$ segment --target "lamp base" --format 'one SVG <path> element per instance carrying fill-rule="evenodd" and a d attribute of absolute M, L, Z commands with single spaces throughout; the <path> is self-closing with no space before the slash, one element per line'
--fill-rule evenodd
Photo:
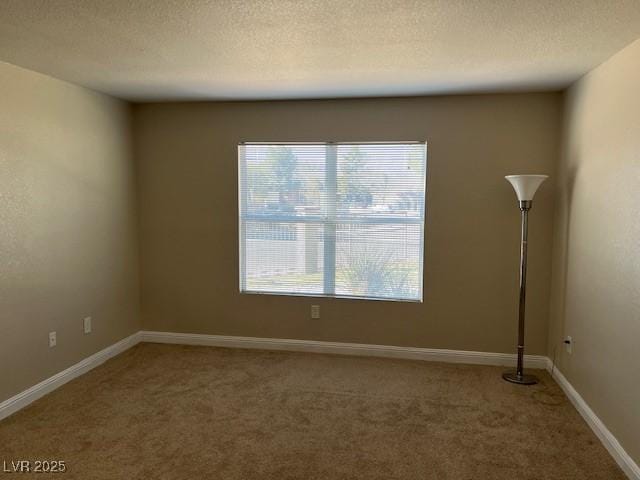
<path fill-rule="evenodd" d="M 536 376 L 527 374 L 519 375 L 514 371 L 511 371 L 503 373 L 502 378 L 507 381 L 513 383 L 524 385 L 532 385 L 538 383 L 538 379 Z"/>

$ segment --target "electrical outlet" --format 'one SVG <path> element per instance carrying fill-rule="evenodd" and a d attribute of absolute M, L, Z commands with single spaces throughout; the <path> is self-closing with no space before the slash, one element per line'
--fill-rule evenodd
<path fill-rule="evenodd" d="M 83 321 L 83 323 L 84 333 L 87 334 L 91 333 L 92 329 L 92 317 L 85 317 Z"/>
<path fill-rule="evenodd" d="M 567 336 L 564 341 L 565 347 L 565 349 L 568 354 L 572 354 L 572 351 L 573 341 L 571 336 Z"/>
<path fill-rule="evenodd" d="M 312 305 L 311 308 L 311 318 L 314 319 L 319 319 L 320 317 L 320 306 L 318 305 Z"/>
<path fill-rule="evenodd" d="M 53 332 L 49 332 L 49 347 L 52 348 L 56 346 L 57 344 L 57 335 L 55 331 L 51 331 Z"/>

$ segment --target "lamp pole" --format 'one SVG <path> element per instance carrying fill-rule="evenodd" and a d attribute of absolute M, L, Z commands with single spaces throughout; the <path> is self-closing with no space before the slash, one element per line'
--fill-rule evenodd
<path fill-rule="evenodd" d="M 525 332 L 526 290 L 527 262 L 528 226 L 528 212 L 531 207 L 532 200 L 519 201 L 521 213 L 521 234 L 520 255 L 519 308 L 518 337 L 517 354 L 517 363 L 516 372 L 505 372 L 502 377 L 509 382 L 521 384 L 535 384 L 539 380 L 533 375 L 524 375 L 524 354 Z"/>

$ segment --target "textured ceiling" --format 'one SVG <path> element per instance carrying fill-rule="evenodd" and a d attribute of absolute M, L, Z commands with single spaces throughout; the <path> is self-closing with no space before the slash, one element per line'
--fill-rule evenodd
<path fill-rule="evenodd" d="M 640 36 L 640 0 L 232 0 L 0 0 L 0 59 L 129 100 L 308 98 L 557 89 L 565 86 Z"/>

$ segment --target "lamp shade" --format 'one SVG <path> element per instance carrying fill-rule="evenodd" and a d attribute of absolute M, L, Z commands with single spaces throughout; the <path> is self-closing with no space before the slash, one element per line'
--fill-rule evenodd
<path fill-rule="evenodd" d="M 509 175 L 504 177 L 512 184 L 519 201 L 531 201 L 540 185 L 549 177 L 546 175 Z"/>

